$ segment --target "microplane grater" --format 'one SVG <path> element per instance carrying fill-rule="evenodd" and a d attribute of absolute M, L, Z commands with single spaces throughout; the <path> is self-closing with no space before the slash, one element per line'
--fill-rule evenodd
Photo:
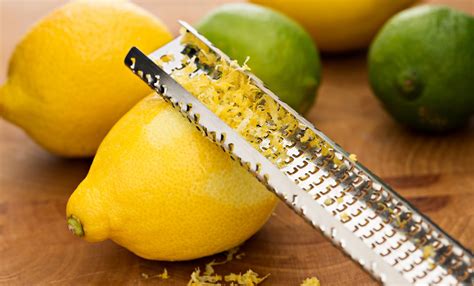
<path fill-rule="evenodd" d="M 236 70 L 246 74 L 255 85 L 281 108 L 299 121 L 299 127 L 294 133 L 285 135 L 285 151 L 288 159 L 280 166 L 264 157 L 261 149 L 255 148 L 170 76 L 172 71 L 182 67 L 185 47 L 181 42 L 183 35 L 147 56 L 134 46 L 125 58 L 125 64 L 161 96 L 170 103 L 200 131 L 249 171 L 270 190 L 356 262 L 378 280 L 387 285 L 474 285 L 473 257 L 472 252 L 464 247 L 411 205 L 380 179 L 359 163 L 351 159 L 349 154 L 276 96 L 254 74 L 235 65 Z M 180 20 L 181 26 L 209 48 L 219 58 L 231 63 L 231 59 L 186 23 Z M 310 147 L 300 139 L 306 131 L 329 147 L 329 154 L 316 147 Z M 166 55 L 172 55 L 172 59 L 159 67 L 155 62 Z"/>

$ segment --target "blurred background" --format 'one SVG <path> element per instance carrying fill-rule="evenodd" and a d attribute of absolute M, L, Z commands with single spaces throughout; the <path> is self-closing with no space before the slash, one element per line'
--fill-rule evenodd
<path fill-rule="evenodd" d="M 8 61 L 10 55 L 15 45 L 30 26 L 53 9 L 68 1 L 57 0 L 0 0 L 0 10 L 1 16 L 0 20 L 1 58 L 1 66 L 5 67 Z M 246 1 L 218 0 L 180 0 L 176 1 L 172 0 L 158 0 L 154 1 L 146 0 L 144 1 L 138 0 L 133 2 L 135 2 L 163 20 L 174 34 L 177 34 L 179 26 L 177 22 L 177 18 L 184 20 L 190 23 L 194 23 L 200 19 L 209 11 L 214 8 L 226 3 L 244 2 Z M 469 9 L 472 11 L 474 3 L 468 0 L 451 0 L 449 1 L 437 0 L 431 1 L 424 1 L 435 4 L 449 4 L 449 6 L 463 10 Z M 0 75 L 1 82 L 5 79 L 6 70 L 2 69 Z"/>

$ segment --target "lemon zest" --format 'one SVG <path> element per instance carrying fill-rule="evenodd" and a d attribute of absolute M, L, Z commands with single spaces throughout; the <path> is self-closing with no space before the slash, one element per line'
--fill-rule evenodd
<path fill-rule="evenodd" d="M 158 278 L 159 277 L 163 279 L 169 279 L 170 277 L 166 268 L 164 268 L 163 272 L 160 274 L 158 274 Z"/>
<path fill-rule="evenodd" d="M 161 55 L 160 59 L 163 63 L 167 63 L 174 60 L 174 55 L 172 54 L 166 54 L 162 56 Z"/>
<path fill-rule="evenodd" d="M 423 256 L 422 256 L 425 260 L 433 256 L 434 252 L 434 250 L 433 246 L 429 245 L 425 246 L 424 246 L 422 250 L 423 252 Z"/>
<path fill-rule="evenodd" d="M 245 273 L 244 274 L 238 273 L 240 274 L 231 273 L 225 276 L 224 279 L 226 282 L 236 282 L 238 286 L 239 285 L 251 286 L 260 284 L 262 282 L 270 276 L 270 274 L 268 274 L 262 277 L 259 277 L 259 274 L 250 269 Z"/>
<path fill-rule="evenodd" d="M 350 219 L 350 218 L 348 214 L 344 212 L 344 213 L 341 214 L 340 217 L 343 222 L 349 221 Z"/>
<path fill-rule="evenodd" d="M 235 61 L 229 62 L 220 58 L 203 43 L 192 34 L 184 32 L 181 41 L 188 51 L 183 58 L 183 67 L 172 71 L 171 76 L 182 86 L 228 125 L 236 131 L 248 142 L 263 155 L 279 167 L 283 167 L 288 156 L 287 154 L 288 138 L 295 138 L 304 144 L 319 151 L 321 155 L 325 156 L 338 166 L 342 163 L 335 157 L 334 150 L 310 129 L 303 125 L 289 112 L 284 109 L 272 98 L 255 85 L 244 71 L 249 70 L 246 59 L 242 67 Z"/>
<path fill-rule="evenodd" d="M 163 272 L 160 274 L 155 275 L 151 276 L 149 274 L 145 273 L 141 273 L 141 276 L 145 279 L 162 278 L 160 279 L 166 280 L 164 279 L 169 279 L 170 277 L 166 268 L 164 268 Z"/>
<path fill-rule="evenodd" d="M 351 154 L 350 153 L 349 158 L 352 162 L 357 162 L 357 155 L 355 154 Z"/>
<path fill-rule="evenodd" d="M 225 259 L 221 261 L 217 262 L 213 260 L 205 265 L 205 270 L 201 275 L 201 271 L 199 267 L 194 270 L 191 274 L 190 279 L 187 285 L 190 286 L 199 286 L 222 285 L 223 277 L 215 272 L 214 266 L 219 265 L 225 264 L 233 260 L 235 258 L 240 260 L 244 253 L 238 253 L 240 247 L 236 247 L 227 251 Z M 257 285 L 266 279 L 270 274 L 263 277 L 259 277 L 259 274 L 250 269 L 243 274 L 230 273 L 224 276 L 224 282 L 231 282 L 230 285 L 243 285 L 248 286 Z"/>
<path fill-rule="evenodd" d="M 198 286 L 219 285 L 223 285 L 220 283 L 215 283 L 222 280 L 222 276 L 218 275 L 219 274 L 209 275 L 200 275 L 200 270 L 201 269 L 197 268 L 191 273 L 191 277 L 190 280 L 187 285 L 190 286 Z"/>
<path fill-rule="evenodd" d="M 226 259 L 224 263 L 226 262 L 230 262 L 231 261 L 237 256 L 240 249 L 240 247 L 238 246 L 233 248 L 232 248 L 228 250 L 226 255 Z"/>
<path fill-rule="evenodd" d="M 311 278 L 307 278 L 299 285 L 302 286 L 320 286 L 320 281 L 315 277 L 309 277 Z"/>

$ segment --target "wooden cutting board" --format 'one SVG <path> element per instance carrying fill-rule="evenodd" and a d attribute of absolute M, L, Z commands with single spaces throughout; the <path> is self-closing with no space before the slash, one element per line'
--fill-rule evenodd
<path fill-rule="evenodd" d="M 58 285 L 95 284 L 134 284 L 185 285 L 193 270 L 222 255 L 178 263 L 147 261 L 110 242 L 91 244 L 79 240 L 67 231 L 65 220 L 65 205 L 70 194 L 86 174 L 92 160 L 65 160 L 50 155 L 37 146 L 19 129 L 0 119 L 0 285 L 54 284 Z M 397 125 L 381 108 L 368 87 L 364 52 L 340 56 L 323 56 L 323 81 L 316 104 L 306 116 L 320 129 L 348 150 L 358 155 L 359 160 L 383 178 L 449 233 L 470 249 L 474 248 L 474 150 L 474 124 L 463 130 L 444 136 L 427 136 L 410 132 Z M 375 281 L 284 205 L 280 203 L 267 225 L 240 248 L 247 254 L 244 258 L 216 267 L 218 273 L 243 272 L 250 268 L 261 274 L 272 273 L 264 285 L 298 285 L 305 277 L 318 276 L 323 285 L 376 285 Z M 8 58 L 15 44 L 29 25 L 63 1 L 25 1 L 1 0 L 0 4 L 1 68 L 0 81 L 5 79 Z M 178 19 L 194 22 L 207 11 L 223 1 L 213 0 L 187 1 L 148 1 L 137 2 L 162 18 L 176 32 Z M 472 0 L 439 1 L 470 12 L 474 13 Z M 151 276 L 162 272 L 166 267 L 171 277 L 167 281 L 156 278 L 145 279 L 141 273 Z"/>

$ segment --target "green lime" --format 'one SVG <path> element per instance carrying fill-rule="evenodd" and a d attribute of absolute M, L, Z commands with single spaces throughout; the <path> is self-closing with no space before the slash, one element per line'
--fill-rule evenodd
<path fill-rule="evenodd" d="M 447 7 L 425 5 L 409 9 L 394 16 L 381 30 L 372 44 L 369 53 L 369 76 L 371 85 L 375 94 L 381 101 L 390 114 L 399 122 L 415 129 L 427 131 L 445 131 L 459 127 L 467 123 L 474 110 L 474 17 Z"/>
<path fill-rule="evenodd" d="M 320 82 L 321 68 L 318 51 L 309 35 L 299 24 L 280 13 L 257 5 L 249 4 L 228 4 L 218 8 L 210 13 L 198 23 L 197 29 L 217 47 L 241 64 L 249 57 L 248 65 L 253 73 L 263 81 L 267 87 L 281 98 L 285 102 L 298 111 L 303 112 L 310 108 L 316 96 L 316 91 Z"/>

